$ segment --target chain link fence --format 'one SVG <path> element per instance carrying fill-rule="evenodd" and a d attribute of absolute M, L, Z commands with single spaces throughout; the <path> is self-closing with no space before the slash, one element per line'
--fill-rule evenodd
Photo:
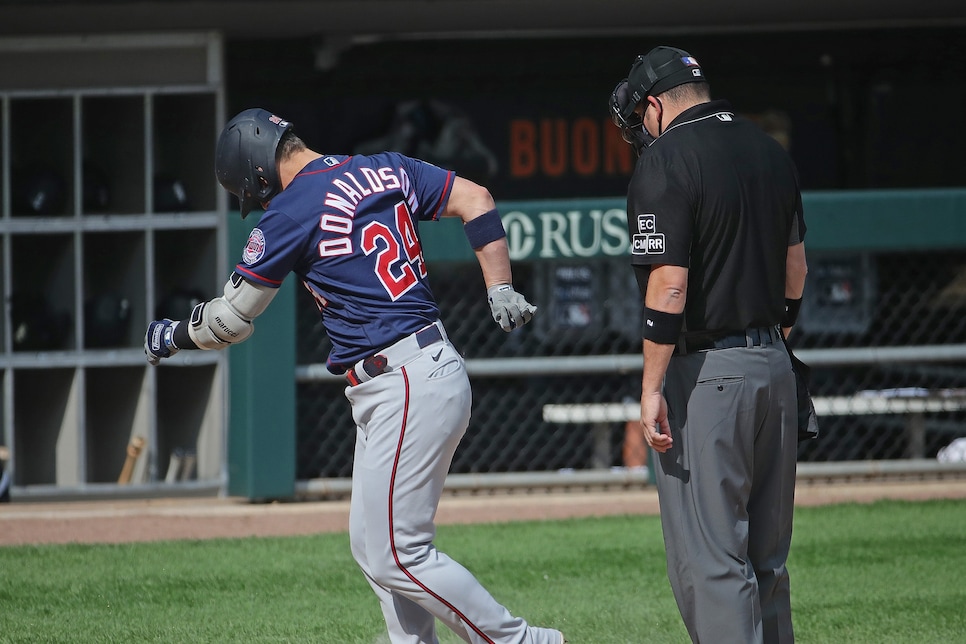
<path fill-rule="evenodd" d="M 430 279 L 451 339 L 468 360 L 474 394 L 471 424 L 453 462 L 452 473 L 474 474 L 548 472 L 622 467 L 623 421 L 601 424 L 547 422 L 542 414 L 545 404 L 636 403 L 640 394 L 640 295 L 627 257 L 573 261 L 518 262 L 514 266 L 514 283 L 540 309 L 532 324 L 506 335 L 492 322 L 478 265 L 467 263 L 429 263 Z M 966 334 L 966 258 L 960 252 L 809 253 L 810 270 L 802 312 L 790 342 L 801 358 L 812 365 L 812 387 L 821 418 L 822 436 L 799 446 L 799 460 L 813 462 L 931 458 L 957 437 L 966 436 L 966 372 L 963 368 Z M 342 379 L 301 377 L 298 386 L 297 480 L 350 477 L 355 434 Z M 312 298 L 299 293 L 297 308 L 299 366 L 324 363 L 329 348 Z"/>

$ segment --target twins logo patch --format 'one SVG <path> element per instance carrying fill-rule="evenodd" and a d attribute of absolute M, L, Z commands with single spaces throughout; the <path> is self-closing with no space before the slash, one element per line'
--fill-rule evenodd
<path fill-rule="evenodd" d="M 263 257 L 265 250 L 265 238 L 263 232 L 258 228 L 254 228 L 251 233 L 243 253 L 243 262 L 248 265 L 252 265 L 256 263 Z"/>
<path fill-rule="evenodd" d="M 656 232 L 656 218 L 654 214 L 641 214 L 637 216 L 637 224 L 638 232 L 633 235 L 631 252 L 635 255 L 650 255 L 663 254 L 665 251 L 665 234 Z"/>

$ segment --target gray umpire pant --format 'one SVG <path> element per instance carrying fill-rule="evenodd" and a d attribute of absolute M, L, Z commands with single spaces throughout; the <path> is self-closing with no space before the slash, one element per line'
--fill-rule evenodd
<path fill-rule="evenodd" d="M 794 376 L 785 346 L 780 342 L 758 346 L 711 350 L 672 357 L 664 383 L 674 447 L 659 456 L 656 474 L 670 583 L 688 632 L 694 642 L 750 644 L 758 642 L 794 642 L 786 561 L 791 541 L 797 452 L 797 402 Z"/>

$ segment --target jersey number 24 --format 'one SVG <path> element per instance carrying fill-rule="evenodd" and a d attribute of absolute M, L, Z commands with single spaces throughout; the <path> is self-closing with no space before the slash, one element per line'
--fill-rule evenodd
<path fill-rule="evenodd" d="M 398 299 L 427 275 L 422 249 L 407 204 L 403 201 L 396 204 L 394 208 L 395 230 L 384 222 L 376 221 L 368 224 L 361 230 L 361 248 L 367 257 L 375 253 L 374 273 L 393 301 Z M 328 256 L 352 253 L 350 237 L 322 240 L 319 246 L 320 255 Z M 320 227 L 331 232 L 349 233 L 352 227 L 352 219 L 329 215 L 323 219 Z"/>

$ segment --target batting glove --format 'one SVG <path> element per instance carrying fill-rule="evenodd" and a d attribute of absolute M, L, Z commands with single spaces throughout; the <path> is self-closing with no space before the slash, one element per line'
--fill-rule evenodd
<path fill-rule="evenodd" d="M 151 321 L 146 332 L 144 350 L 150 365 L 158 365 L 161 359 L 170 357 L 180 350 L 174 343 L 174 331 L 180 322 L 167 319 Z"/>
<path fill-rule="evenodd" d="M 493 318 L 505 332 L 509 332 L 515 328 L 522 326 L 531 320 L 537 308 L 531 304 L 509 284 L 502 284 L 488 287 L 487 294 L 488 300 Z"/>

